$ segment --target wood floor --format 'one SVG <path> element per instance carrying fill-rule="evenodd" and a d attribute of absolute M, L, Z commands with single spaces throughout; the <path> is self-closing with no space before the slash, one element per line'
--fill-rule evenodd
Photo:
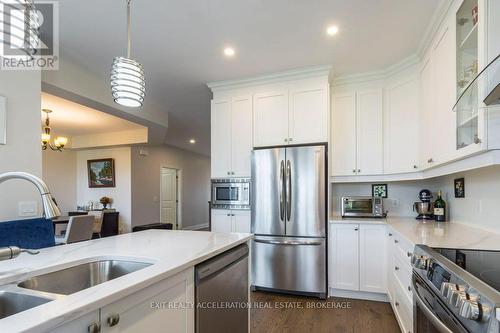
<path fill-rule="evenodd" d="M 391 307 L 388 303 L 339 298 L 330 298 L 325 301 L 313 298 L 258 292 L 251 292 L 252 307 L 251 314 L 251 333 L 297 333 L 310 332 L 321 333 L 325 332 L 332 333 L 399 333 L 400 331 Z"/>

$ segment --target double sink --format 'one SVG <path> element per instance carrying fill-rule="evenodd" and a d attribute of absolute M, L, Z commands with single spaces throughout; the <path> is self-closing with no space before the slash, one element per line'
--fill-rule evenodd
<path fill-rule="evenodd" d="M 0 287 L 0 320 L 7 317 L 57 299 L 92 287 L 134 272 L 152 265 L 151 263 L 140 262 L 121 260 L 96 260 L 45 274 L 34 276 L 21 282 Z"/>

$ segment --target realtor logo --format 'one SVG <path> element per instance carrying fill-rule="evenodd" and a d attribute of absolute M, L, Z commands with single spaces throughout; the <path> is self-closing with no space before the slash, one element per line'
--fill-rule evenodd
<path fill-rule="evenodd" d="M 38 1 L 34 7 L 32 0 L 0 0 L 0 69 L 5 70 L 57 70 L 59 57 L 59 13 L 58 2 L 54 1 Z"/>

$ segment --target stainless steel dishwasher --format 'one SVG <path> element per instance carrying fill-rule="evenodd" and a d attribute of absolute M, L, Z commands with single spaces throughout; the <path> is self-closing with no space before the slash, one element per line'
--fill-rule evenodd
<path fill-rule="evenodd" d="M 244 244 L 237 247 L 200 264 L 195 267 L 195 281 L 196 289 L 195 293 L 196 307 L 196 333 L 228 332 L 241 333 L 248 332 L 248 295 L 249 291 L 248 286 L 248 263 L 249 265 L 248 256 L 249 250 L 247 245 Z"/>

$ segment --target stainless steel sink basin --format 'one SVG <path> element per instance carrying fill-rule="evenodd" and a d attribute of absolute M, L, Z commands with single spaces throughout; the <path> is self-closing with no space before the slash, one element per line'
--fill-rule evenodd
<path fill-rule="evenodd" d="M 97 285 L 117 278 L 144 268 L 150 266 L 150 263 L 116 260 L 102 260 L 82 264 L 65 269 L 33 277 L 18 284 L 19 287 L 56 294 L 68 295 Z"/>
<path fill-rule="evenodd" d="M 0 291 L 0 319 L 1 319 L 46 303 L 52 301 L 52 299 L 49 299 L 30 295 L 7 291 Z"/>

